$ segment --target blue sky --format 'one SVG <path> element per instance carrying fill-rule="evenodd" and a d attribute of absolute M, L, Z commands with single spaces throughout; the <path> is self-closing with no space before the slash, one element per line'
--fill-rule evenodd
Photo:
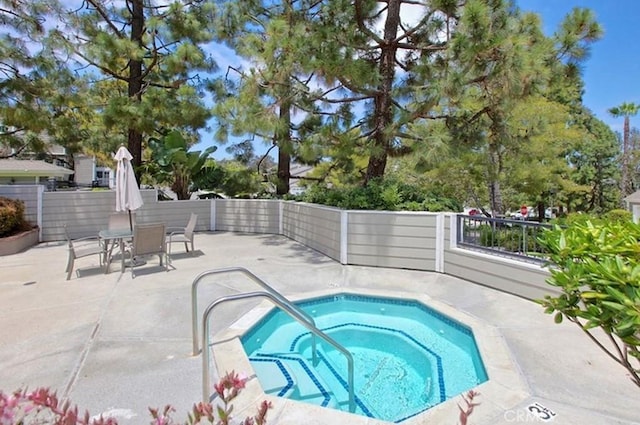
<path fill-rule="evenodd" d="M 588 8 L 594 12 L 596 19 L 603 28 L 604 34 L 601 40 L 592 45 L 591 55 L 584 65 L 583 76 L 585 87 L 583 102 L 597 117 L 606 123 L 615 131 L 622 131 L 623 119 L 611 117 L 607 110 L 624 102 L 640 103 L 640 86 L 637 79 L 640 75 L 640 26 L 637 21 L 640 16 L 640 1 L 636 0 L 516 0 L 517 5 L 523 10 L 536 12 L 541 15 L 547 36 L 553 34 L 564 17 L 575 7 Z M 640 127 L 640 114 L 635 125 Z M 634 117 L 630 122 L 634 127 Z"/>
<path fill-rule="evenodd" d="M 590 57 L 583 63 L 583 77 L 585 84 L 583 102 L 596 116 L 607 124 L 615 131 L 622 132 L 623 118 L 612 118 L 607 110 L 624 102 L 640 103 L 640 86 L 636 80 L 640 75 L 640 26 L 638 22 L 640 15 L 640 0 L 516 0 L 516 4 L 523 10 L 540 13 L 545 33 L 552 36 L 563 19 L 574 7 L 589 8 L 594 12 L 596 19 L 603 28 L 604 34 L 600 41 L 593 44 Z M 233 56 L 231 50 L 226 50 L 216 58 L 221 69 L 225 69 L 231 62 L 226 55 Z M 226 146 L 219 146 L 213 156 L 218 159 L 229 157 L 225 150 Z M 194 148 L 203 149 L 211 144 L 211 135 L 203 135 L 202 142 Z M 261 154 L 268 148 L 259 141 L 255 146 L 257 154 Z M 640 113 L 635 120 L 631 117 L 631 124 L 640 127 Z"/>

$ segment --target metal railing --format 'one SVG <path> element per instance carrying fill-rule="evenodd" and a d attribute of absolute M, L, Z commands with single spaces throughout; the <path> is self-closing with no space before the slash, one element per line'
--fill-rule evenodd
<path fill-rule="evenodd" d="M 288 304 L 307 320 L 315 326 L 315 320 L 305 312 L 289 302 L 284 296 L 250 271 L 243 267 L 228 267 L 201 272 L 195 279 L 192 284 L 191 296 L 192 302 L 192 330 L 193 352 L 194 357 L 200 353 L 198 338 L 198 327 L 197 308 L 198 304 L 197 295 L 198 287 L 200 283 L 205 277 L 218 274 L 223 274 L 237 272 L 244 274 L 261 287 L 284 303 Z M 312 345 L 313 359 L 315 365 L 316 362 L 316 345 L 315 336 L 313 336 Z"/>
<path fill-rule="evenodd" d="M 314 335 L 318 336 L 342 353 L 347 358 L 348 368 L 348 382 L 349 412 L 355 412 L 354 381 L 354 371 L 353 358 L 350 352 L 345 348 L 308 321 L 306 317 L 300 314 L 298 310 L 289 302 L 280 298 L 269 292 L 265 292 L 259 291 L 221 297 L 211 303 L 206 309 L 203 315 L 202 331 L 203 347 L 202 351 L 203 355 L 203 402 L 210 402 L 210 381 L 209 376 L 210 372 L 209 365 L 210 361 L 209 338 L 209 319 L 215 307 L 225 302 L 260 297 L 268 299 L 294 319 L 306 328 Z"/>
<path fill-rule="evenodd" d="M 538 241 L 538 237 L 544 230 L 553 227 L 549 224 L 529 221 L 510 219 L 492 218 L 475 215 L 471 216 L 459 214 L 457 218 L 457 246 L 483 251 L 495 255 L 536 263 L 544 263 L 546 259 L 544 248 Z"/>

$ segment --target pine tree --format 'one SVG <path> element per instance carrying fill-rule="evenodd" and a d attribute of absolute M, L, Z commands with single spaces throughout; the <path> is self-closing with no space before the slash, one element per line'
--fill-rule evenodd
<path fill-rule="evenodd" d="M 309 42 L 316 43 L 317 56 L 316 67 L 325 84 L 333 86 L 336 81 L 340 90 L 332 102 L 348 104 L 351 110 L 362 110 L 364 117 L 353 126 L 344 130 L 342 136 L 354 139 L 345 145 L 364 150 L 369 162 L 363 172 L 364 183 L 384 176 L 388 157 L 409 154 L 416 140 L 407 131 L 412 122 L 432 112 L 431 108 L 435 103 L 431 97 L 436 85 L 432 78 L 449 40 L 450 31 L 462 9 L 455 1 L 429 1 L 419 3 L 404 0 L 376 1 L 357 0 L 353 2 L 334 0 L 326 3 L 316 23 L 318 36 Z"/>
<path fill-rule="evenodd" d="M 322 115 L 331 113 L 322 110 L 314 102 L 320 96 L 310 88 L 314 70 L 308 64 L 308 60 L 315 54 L 308 40 L 315 35 L 309 29 L 314 15 L 318 13 L 319 2 L 285 0 L 280 2 L 224 2 L 217 13 L 216 27 L 220 28 L 219 39 L 230 45 L 246 61 L 244 67 L 230 67 L 224 78 L 217 82 L 217 103 L 215 110 L 219 125 L 218 140 L 223 143 L 227 142 L 230 133 L 235 136 L 248 135 L 251 140 L 263 140 L 278 151 L 276 186 L 276 193 L 281 196 L 289 192 L 290 168 L 292 160 L 305 163 L 315 163 L 319 155 L 312 149 L 304 148 L 303 143 L 311 144 L 306 138 L 322 124 Z"/>
<path fill-rule="evenodd" d="M 2 34 L 0 41 L 0 123 L 3 127 L 0 137 L 0 157 L 18 156 L 24 153 L 36 153 L 46 151 L 49 144 L 54 142 L 72 148 L 74 143 L 81 137 L 77 130 L 78 113 L 74 108 L 78 101 L 77 88 L 82 86 L 81 80 L 74 78 L 61 60 L 57 59 L 50 48 L 44 43 L 47 33 L 45 22 L 51 12 L 56 10 L 59 6 L 56 2 L 30 1 L 4 1 L 0 2 L 0 22 Z"/>
<path fill-rule="evenodd" d="M 618 106 L 611 108 L 608 110 L 611 115 L 615 117 L 622 117 L 624 118 L 621 168 L 621 181 L 620 185 L 623 198 L 631 193 L 632 189 L 632 182 L 630 166 L 631 164 L 630 158 L 633 152 L 631 147 L 630 126 L 630 117 L 636 115 L 640 110 L 640 104 L 637 104 L 629 102 L 625 102 Z"/>
<path fill-rule="evenodd" d="M 69 57 L 75 64 L 75 71 L 92 82 L 89 95 L 94 105 L 89 105 L 99 120 L 92 123 L 94 138 L 114 130 L 120 134 L 120 138 L 102 139 L 101 150 L 107 152 L 114 149 L 125 135 L 135 166 L 140 166 L 142 159 L 143 138 L 164 127 L 175 127 L 193 130 L 204 127 L 209 114 L 200 96 L 204 95 L 198 71 L 211 71 L 214 65 L 203 50 L 203 44 L 210 41 L 212 35 L 208 29 L 210 4 L 198 2 L 170 2 L 127 0 L 122 4 L 104 0 L 86 0 L 79 9 L 61 11 L 55 17 L 61 24 L 51 34 L 49 43 L 56 46 L 58 55 Z"/>

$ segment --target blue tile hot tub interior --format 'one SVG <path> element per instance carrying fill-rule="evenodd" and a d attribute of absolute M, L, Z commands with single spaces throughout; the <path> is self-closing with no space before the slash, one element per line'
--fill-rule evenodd
<path fill-rule="evenodd" d="M 314 319 L 317 327 L 346 348 L 352 354 L 354 361 L 354 394 L 357 414 L 393 422 L 400 422 L 487 381 L 487 375 L 472 332 L 468 327 L 415 300 L 375 297 L 350 294 L 339 294 L 326 297 L 302 301 L 295 304 Z M 265 393 L 327 407 L 348 411 L 347 361 L 344 354 L 317 337 L 317 360 L 314 366 L 312 359 L 312 335 L 307 329 L 281 311 L 274 309 L 242 336 L 242 343 Z"/>

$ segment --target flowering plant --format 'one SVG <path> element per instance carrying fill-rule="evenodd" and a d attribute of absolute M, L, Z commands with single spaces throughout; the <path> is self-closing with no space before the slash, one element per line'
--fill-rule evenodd
<path fill-rule="evenodd" d="M 69 401 L 61 403 L 56 394 L 47 388 L 39 388 L 33 391 L 19 390 L 7 395 L 0 390 L 0 425 L 50 424 L 55 425 L 118 425 L 117 419 L 109 417 L 92 417 L 87 410 L 80 415 L 77 406 L 72 406 Z M 210 403 L 199 403 L 195 404 L 186 421 L 181 423 L 190 425 L 203 424 L 229 425 L 233 408 L 231 403 L 245 386 L 247 378 L 232 371 L 224 376 L 214 387 L 216 393 L 222 404 L 215 407 Z M 175 425 L 179 423 L 174 421 L 171 415 L 175 410 L 172 406 L 168 405 L 161 409 L 148 408 L 152 418 L 151 425 Z M 270 402 L 263 401 L 260 406 L 255 416 L 245 418 L 241 425 L 265 425 L 267 410 L 272 407 Z"/>

